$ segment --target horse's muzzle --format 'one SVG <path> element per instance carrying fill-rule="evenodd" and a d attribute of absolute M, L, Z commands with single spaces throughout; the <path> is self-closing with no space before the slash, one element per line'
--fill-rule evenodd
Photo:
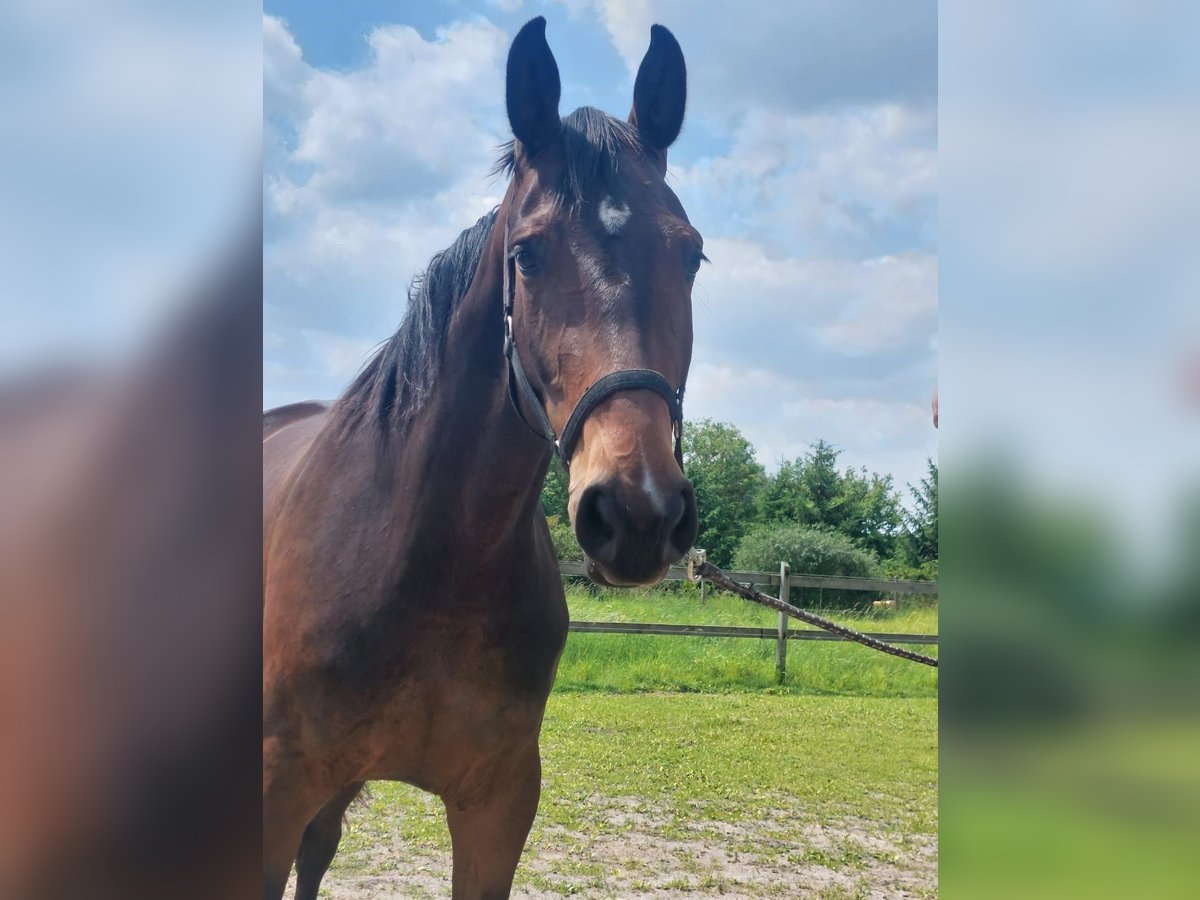
<path fill-rule="evenodd" d="M 655 584 L 664 577 L 669 566 L 684 557 L 697 537 L 698 521 L 694 491 L 691 484 L 679 474 L 669 478 L 665 484 L 648 483 L 636 489 L 623 481 L 613 480 L 589 485 L 580 498 L 574 522 L 576 536 L 588 559 L 588 574 L 596 583 L 612 586 L 633 586 Z"/>

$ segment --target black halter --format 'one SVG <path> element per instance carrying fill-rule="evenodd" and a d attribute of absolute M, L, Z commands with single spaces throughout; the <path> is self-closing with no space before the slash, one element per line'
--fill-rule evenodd
<path fill-rule="evenodd" d="M 618 392 L 632 390 L 650 390 L 660 395 L 667 403 L 674 435 L 674 455 L 682 471 L 683 465 L 681 440 L 683 419 L 682 408 L 684 385 L 675 390 L 661 373 L 647 369 L 625 369 L 609 373 L 592 384 L 575 405 L 560 436 L 556 434 L 538 394 L 530 383 L 520 360 L 513 334 L 513 310 L 515 295 L 515 260 L 510 256 L 508 227 L 506 222 L 504 236 L 504 263 L 503 282 L 504 304 L 504 350 L 508 365 L 508 392 L 510 401 L 518 416 L 533 433 L 552 444 L 564 467 L 568 469 L 572 451 L 588 415 L 605 399 Z M 522 410 L 518 394 L 535 416 L 537 423 L 531 423 Z"/>

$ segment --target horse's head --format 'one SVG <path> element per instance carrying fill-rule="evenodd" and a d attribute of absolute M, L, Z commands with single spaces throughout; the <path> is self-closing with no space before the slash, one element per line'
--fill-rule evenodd
<path fill-rule="evenodd" d="M 558 68 L 545 39 L 545 20 L 538 17 L 526 25 L 514 40 L 507 63 L 506 106 L 515 139 L 507 160 L 513 178 L 497 223 L 506 228 L 506 303 L 510 309 L 514 365 L 509 370 L 519 412 L 534 429 L 559 438 L 559 450 L 569 468 L 570 516 L 594 581 L 619 585 L 654 583 L 689 549 L 698 531 L 694 491 L 684 476 L 678 454 L 679 409 L 692 348 L 691 285 L 703 258 L 702 240 L 664 179 L 668 147 L 678 136 L 684 113 L 687 74 L 679 45 L 665 27 L 653 26 L 650 46 L 636 78 L 632 111 L 626 123 L 585 107 L 560 120 Z"/>

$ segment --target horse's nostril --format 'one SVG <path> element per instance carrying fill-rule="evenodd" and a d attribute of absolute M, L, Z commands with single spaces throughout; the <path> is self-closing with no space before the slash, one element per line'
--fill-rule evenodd
<path fill-rule="evenodd" d="M 674 559 L 682 558 L 690 549 L 696 538 L 698 530 L 698 517 L 693 489 L 689 485 L 680 492 L 679 514 L 670 532 L 668 544 Z"/>
<path fill-rule="evenodd" d="M 613 501 L 608 491 L 594 485 L 587 488 L 581 498 L 576 512 L 575 533 L 580 546 L 591 559 L 601 562 L 610 562 L 616 557 L 617 541 Z"/>
<path fill-rule="evenodd" d="M 665 543 L 670 540 L 678 525 L 685 515 L 686 511 L 686 502 L 684 494 L 680 491 L 672 495 L 666 506 L 659 530 L 659 540 Z"/>

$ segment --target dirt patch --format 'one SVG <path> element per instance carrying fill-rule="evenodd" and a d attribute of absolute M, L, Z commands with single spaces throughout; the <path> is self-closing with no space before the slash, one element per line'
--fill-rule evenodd
<path fill-rule="evenodd" d="M 612 799 L 600 815 L 602 827 L 589 826 L 586 834 L 559 827 L 545 828 L 525 850 L 512 896 L 537 900 L 567 896 L 609 898 L 797 897 L 852 898 L 931 898 L 937 895 L 937 836 L 906 833 L 869 821 L 800 822 L 784 817 L 763 822 L 682 821 L 648 812 L 641 801 Z M 388 898 L 441 898 L 450 895 L 450 853 L 428 845 L 414 846 L 395 840 L 343 853 L 323 884 L 321 896 L 333 900 L 382 900 Z"/>

